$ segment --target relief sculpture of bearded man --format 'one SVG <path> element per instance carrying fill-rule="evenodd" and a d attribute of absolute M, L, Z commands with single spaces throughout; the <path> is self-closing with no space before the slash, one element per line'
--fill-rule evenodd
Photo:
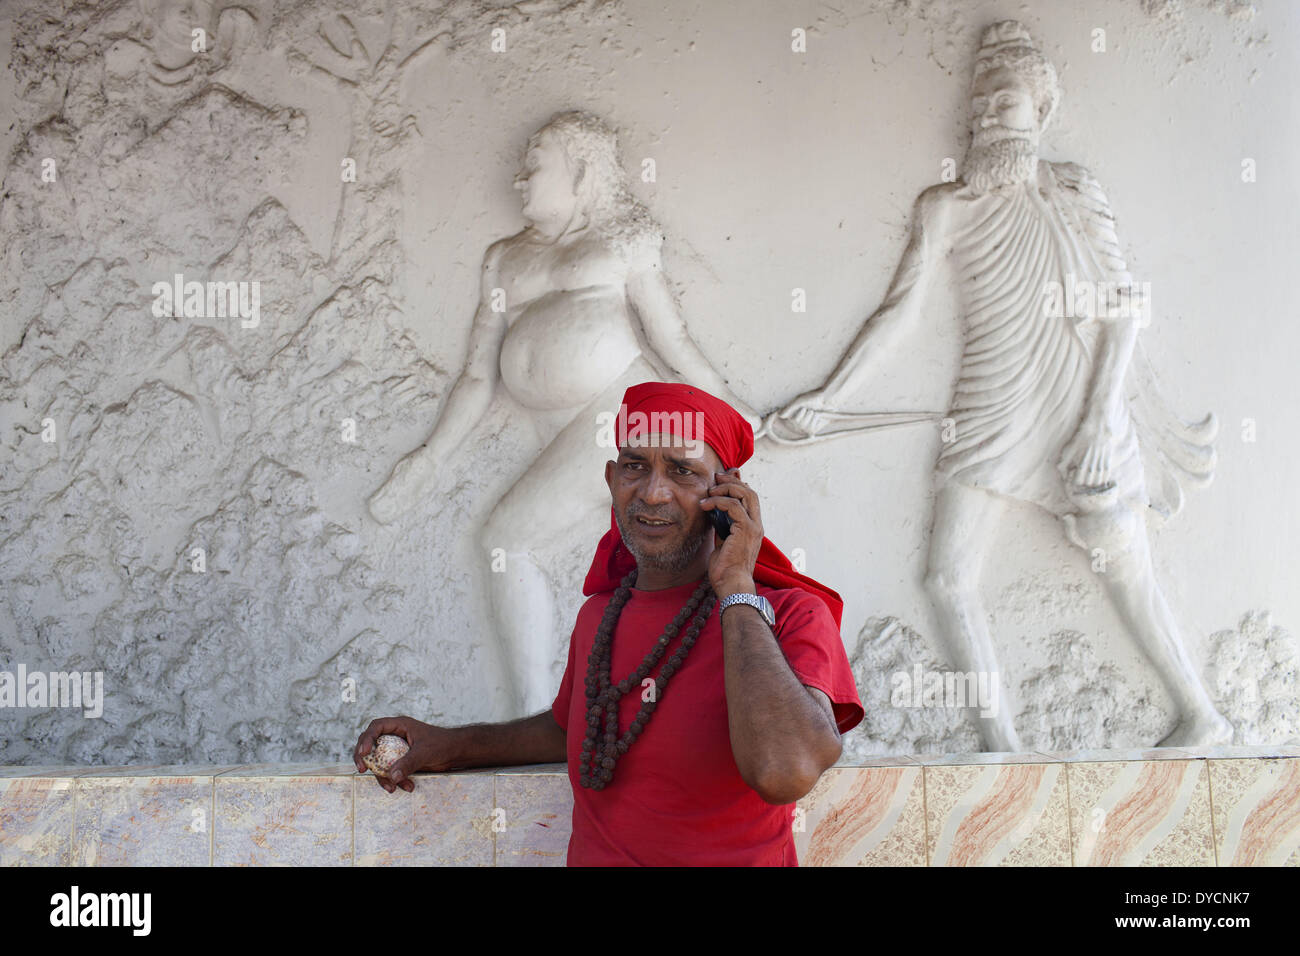
<path fill-rule="evenodd" d="M 1160 746 L 1207 745 L 1231 741 L 1232 727 L 1217 711 L 1198 675 L 1153 572 L 1145 517 L 1173 515 L 1182 505 L 1180 479 L 1206 483 L 1213 474 L 1213 415 L 1192 426 L 1180 422 L 1163 404 L 1137 338 L 1140 326 L 1149 323 L 1149 299 L 1126 270 L 1106 196 L 1088 171 L 1077 165 L 1038 160 L 1039 138 L 1060 99 L 1056 72 L 1019 23 L 1006 20 L 986 29 L 975 67 L 972 94 L 972 142 L 959 180 L 925 189 L 914 206 L 912 235 L 883 303 L 867 322 L 824 386 L 800 396 L 774 417 L 782 428 L 815 437 L 862 386 L 896 334 L 920 315 L 922 291 L 941 262 L 955 269 L 964 313 L 962 365 L 937 466 L 937 494 L 925 582 L 950 656 L 958 668 L 995 676 L 999 669 L 979 588 L 980 570 L 999 518 L 1011 499 L 1036 504 L 1062 519 L 1070 540 L 1086 550 L 1122 620 L 1156 670 L 1178 707 L 1179 721 Z M 986 750 L 1021 751 L 1006 693 L 996 714 L 977 718 Z M 1094 292 L 1060 309 L 1076 289 Z"/>
<path fill-rule="evenodd" d="M 598 422 L 632 384 L 648 380 L 691 381 L 733 405 L 756 428 L 762 424 L 757 414 L 734 394 L 696 345 L 678 312 L 661 263 L 662 233 L 645 208 L 627 191 L 615 134 L 600 118 L 582 111 L 557 114 L 529 139 L 523 168 L 513 185 L 521 191 L 526 229 L 490 245 L 483 258 L 480 301 L 473 322 L 466 364 L 446 400 L 429 439 L 398 462 L 391 476 L 369 500 L 370 513 L 383 524 L 420 504 L 435 475 L 485 413 L 501 385 L 549 443 L 494 506 L 478 537 L 485 557 L 500 548 L 505 555 L 505 572 L 486 574 L 496 633 L 502 643 L 518 710 L 531 713 L 551 704 L 563 659 L 561 636 L 554 625 L 554 592 L 538 554 L 579 529 L 598 530 L 609 507 L 607 487 L 589 479 L 602 468 L 610 449 L 599 444 Z"/>

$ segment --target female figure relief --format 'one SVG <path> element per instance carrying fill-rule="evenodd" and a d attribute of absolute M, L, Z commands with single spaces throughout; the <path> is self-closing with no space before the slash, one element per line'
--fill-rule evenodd
<path fill-rule="evenodd" d="M 614 132 L 594 114 L 576 111 L 559 114 L 530 138 L 523 168 L 514 185 L 521 193 L 526 229 L 490 245 L 483 259 L 481 295 L 471 334 L 467 361 L 427 442 L 405 456 L 369 502 L 371 514 L 386 524 L 415 502 L 443 461 L 452 455 L 489 406 L 501 382 L 517 403 L 543 423 L 567 422 L 493 509 L 478 538 L 486 556 L 499 547 L 506 553 L 506 572 L 487 574 L 494 624 L 511 671 L 517 707 L 530 714 L 550 705 L 557 688 L 560 639 L 553 626 L 554 597 L 535 553 L 580 526 L 600 534 L 610 498 L 602 477 L 604 462 L 618 453 L 598 444 L 597 414 L 613 411 L 628 386 L 645 380 L 690 381 L 737 407 L 758 431 L 760 418 L 732 391 L 694 343 L 678 312 L 661 265 L 659 227 L 626 188 Z"/>

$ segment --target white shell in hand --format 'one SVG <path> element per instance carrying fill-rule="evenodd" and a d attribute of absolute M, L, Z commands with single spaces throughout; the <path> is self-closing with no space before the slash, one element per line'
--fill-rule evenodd
<path fill-rule="evenodd" d="M 387 772 L 394 763 L 408 752 L 410 748 L 408 744 L 402 737 L 394 735 L 380 735 L 371 751 L 362 757 L 363 763 L 377 776 L 387 776 Z"/>

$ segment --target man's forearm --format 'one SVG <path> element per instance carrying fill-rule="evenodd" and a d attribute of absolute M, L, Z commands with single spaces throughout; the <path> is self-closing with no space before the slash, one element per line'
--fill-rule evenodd
<path fill-rule="evenodd" d="M 1124 399 L 1124 383 L 1138 334 L 1138 322 L 1134 319 L 1123 319 L 1111 323 L 1104 329 L 1096 371 L 1090 387 L 1088 409 L 1094 417 L 1111 423 L 1119 421 Z"/>
<path fill-rule="evenodd" d="M 781 804 L 793 802 L 809 791 L 824 769 L 840 757 L 839 732 L 789 666 L 775 636 L 755 608 L 740 604 L 726 609 L 722 619 L 726 699 L 732 751 L 742 776 L 767 802 Z"/>
<path fill-rule="evenodd" d="M 547 710 L 536 715 L 509 722 L 469 725 L 451 729 L 457 739 L 455 767 L 509 766 L 542 763 L 561 763 L 567 760 L 565 731 L 558 726 L 551 710 Z"/>

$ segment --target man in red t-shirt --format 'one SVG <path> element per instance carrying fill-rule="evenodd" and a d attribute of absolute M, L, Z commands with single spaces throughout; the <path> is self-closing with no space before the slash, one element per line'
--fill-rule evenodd
<path fill-rule="evenodd" d="M 562 684 L 551 711 L 510 723 L 439 729 L 405 717 L 372 720 L 353 753 L 359 771 L 378 734 L 400 734 L 412 747 L 378 782 L 387 790 L 412 789 L 411 772 L 566 760 L 575 797 L 568 865 L 797 865 L 791 826 L 793 805 L 841 755 L 840 736 L 864 717 L 839 632 L 842 605 L 836 593 L 794 570 L 787 558 L 764 536 L 757 494 L 739 478 L 739 466 L 753 454 L 752 428 L 732 407 L 692 386 L 645 382 L 627 390 L 618 418 L 618 461 L 607 462 L 605 478 L 612 497 L 611 528 L 600 543 L 583 589 L 590 597 L 577 616 Z M 711 510 L 728 515 L 728 534 L 715 531 Z"/>

